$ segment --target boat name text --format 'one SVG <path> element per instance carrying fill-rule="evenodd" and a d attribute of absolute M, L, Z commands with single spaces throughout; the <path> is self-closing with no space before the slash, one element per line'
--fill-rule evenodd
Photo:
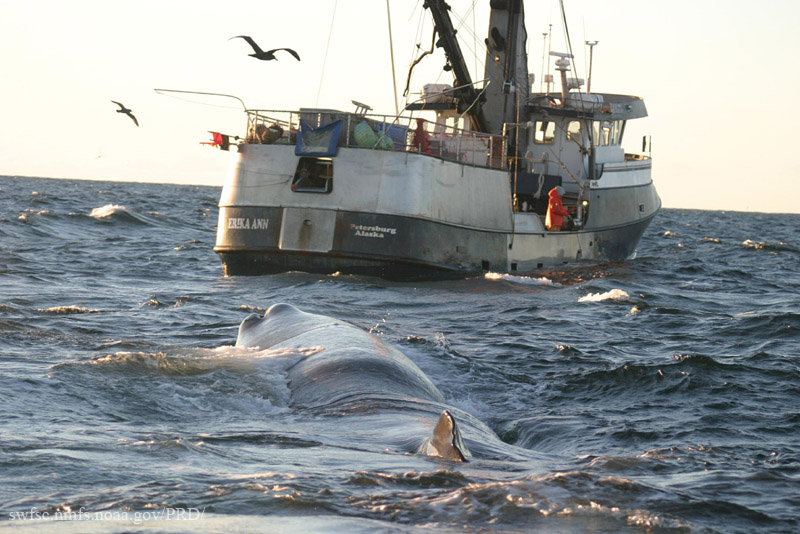
<path fill-rule="evenodd" d="M 265 230 L 268 230 L 269 219 L 259 218 L 228 218 L 227 229 Z"/>

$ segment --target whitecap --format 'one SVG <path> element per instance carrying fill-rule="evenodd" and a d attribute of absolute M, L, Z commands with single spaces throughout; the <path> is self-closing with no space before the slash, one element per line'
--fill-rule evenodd
<path fill-rule="evenodd" d="M 749 239 L 747 239 L 741 244 L 744 246 L 748 248 L 752 248 L 758 250 L 763 249 L 766 247 L 767 243 L 763 241 L 759 242 L 756 242 Z"/>
<path fill-rule="evenodd" d="M 75 314 L 98 313 L 102 310 L 91 309 L 83 307 L 72 305 L 67 306 L 59 306 L 47 308 L 40 308 L 37 310 L 41 313 L 64 314 L 62 315 Z"/>
<path fill-rule="evenodd" d="M 536 278 L 520 276 L 516 276 L 508 274 L 489 272 L 484 275 L 485 280 L 498 281 L 503 280 L 511 282 L 529 285 L 541 285 L 557 287 L 561 287 L 561 285 L 545 277 Z"/>
<path fill-rule="evenodd" d="M 577 302 L 599 302 L 609 300 L 621 301 L 629 297 L 629 294 L 623 290 L 616 288 L 604 293 L 591 293 L 579 298 Z"/>
<path fill-rule="evenodd" d="M 97 219 L 107 218 L 112 216 L 117 213 L 123 212 L 127 212 L 129 210 L 124 206 L 116 205 L 112 204 L 108 204 L 101 207 L 92 209 L 90 216 Z"/>
<path fill-rule="evenodd" d="M 26 209 L 18 215 L 18 220 L 25 222 L 28 222 L 29 216 L 33 215 L 42 216 L 49 216 L 55 213 L 47 209 L 38 211 L 33 209 Z"/>
<path fill-rule="evenodd" d="M 163 306 L 163 302 L 162 304 L 157 298 L 152 298 L 146 302 L 140 303 L 140 307 L 149 306 L 155 308 L 159 308 Z"/>
<path fill-rule="evenodd" d="M 244 304 L 239 306 L 239 310 L 247 311 L 261 315 L 263 315 L 266 313 L 267 309 L 266 308 L 250 305 Z"/>

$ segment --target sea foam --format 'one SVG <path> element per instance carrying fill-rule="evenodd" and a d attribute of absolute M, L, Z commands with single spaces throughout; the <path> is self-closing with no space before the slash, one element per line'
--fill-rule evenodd
<path fill-rule="evenodd" d="M 599 302 L 607 300 L 613 300 L 620 301 L 629 297 L 629 294 L 623 290 L 616 288 L 604 293 L 591 293 L 579 298 L 577 302 Z"/>
<path fill-rule="evenodd" d="M 561 285 L 545 277 L 536 278 L 520 276 L 516 276 L 507 274 L 489 272 L 484 275 L 485 280 L 499 281 L 503 280 L 511 282 L 529 285 L 541 285 L 557 287 L 561 287 Z"/>

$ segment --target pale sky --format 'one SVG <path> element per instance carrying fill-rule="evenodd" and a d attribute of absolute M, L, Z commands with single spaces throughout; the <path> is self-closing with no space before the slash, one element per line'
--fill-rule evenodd
<path fill-rule="evenodd" d="M 0 0 L 0 48 L 3 57 L 0 90 L 0 175 L 222 185 L 230 154 L 199 144 L 210 139 L 209 130 L 243 136 L 247 119 L 236 100 L 186 97 L 192 102 L 156 94 L 155 87 L 237 95 L 251 108 L 293 110 L 308 106 L 353 111 L 352 99 L 369 104 L 375 113 L 395 114 L 386 0 L 204 1 Z M 652 135 L 655 183 L 665 207 L 799 213 L 800 165 L 792 132 L 800 117 L 797 29 L 800 25 L 800 1 L 794 0 L 581 0 L 564 0 L 578 76 L 586 78 L 585 40 L 599 40 L 594 55 L 592 91 L 643 96 L 650 116 L 628 123 L 624 147 L 638 153 L 643 134 Z M 428 14 L 420 31 L 421 0 L 390 0 L 397 91 L 400 98 L 417 41 L 426 50 L 430 45 L 432 26 Z M 526 1 L 530 71 L 541 77 L 543 33 L 553 24 L 553 50 L 567 50 L 557 0 Z M 463 17 L 466 25 L 459 30 L 467 63 L 482 79 L 483 43 L 488 28 L 488 1 L 450 0 L 454 18 Z M 418 93 L 425 82 L 452 83 L 452 78 L 441 70 L 445 57 L 440 50 L 415 70 L 410 91 Z M 235 35 L 250 35 L 265 49 L 290 46 L 302 56 L 300 63 L 283 53 L 277 61 L 264 62 L 248 57 L 249 46 Z M 142 127 L 118 113 L 111 100 L 121 101 L 134 111 Z"/>

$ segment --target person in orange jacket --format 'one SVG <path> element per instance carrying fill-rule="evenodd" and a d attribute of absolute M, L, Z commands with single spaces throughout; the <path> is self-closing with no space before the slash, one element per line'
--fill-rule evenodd
<path fill-rule="evenodd" d="M 562 200 L 562 196 L 564 193 L 564 187 L 558 186 L 550 190 L 548 207 L 545 221 L 545 225 L 548 231 L 561 231 L 563 224 L 563 217 L 568 216 L 569 212 L 563 207 Z"/>

